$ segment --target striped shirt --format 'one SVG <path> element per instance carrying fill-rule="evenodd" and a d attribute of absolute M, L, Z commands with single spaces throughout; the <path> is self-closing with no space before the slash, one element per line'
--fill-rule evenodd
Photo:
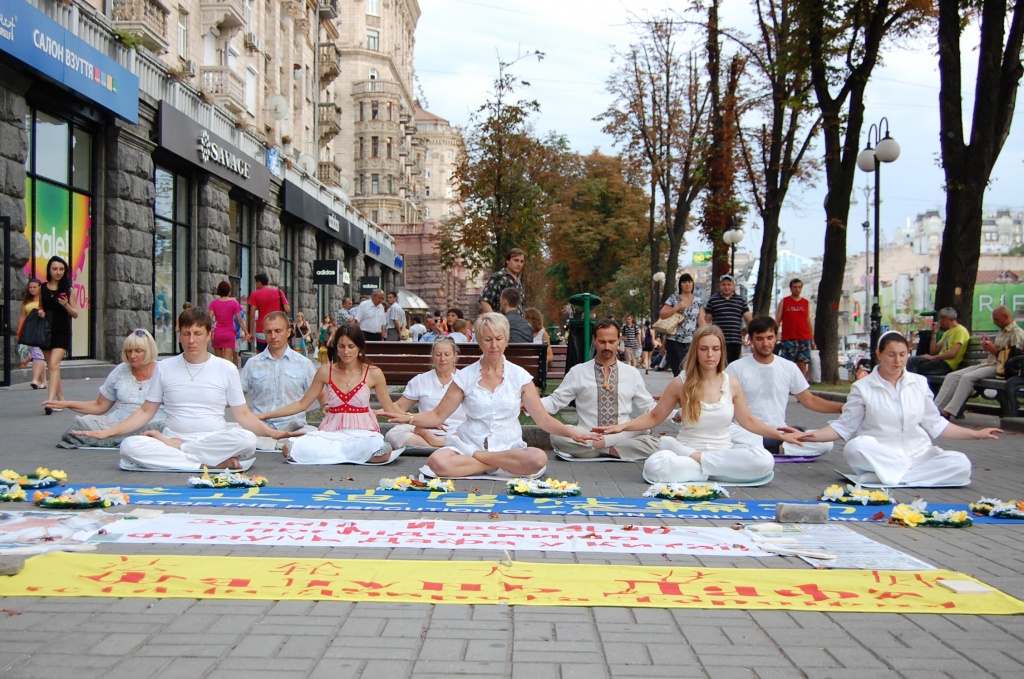
<path fill-rule="evenodd" d="M 744 315 L 750 311 L 746 300 L 736 294 L 727 299 L 720 293 L 716 292 L 709 299 L 705 307 L 705 313 L 711 315 L 711 322 L 722 330 L 727 344 L 737 344 L 742 343 L 742 330 L 744 322 Z"/>

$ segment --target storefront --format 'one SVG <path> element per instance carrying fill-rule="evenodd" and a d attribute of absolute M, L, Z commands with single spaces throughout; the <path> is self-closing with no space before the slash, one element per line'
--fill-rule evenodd
<path fill-rule="evenodd" d="M 23 96 L 26 106 L 25 131 L 24 234 L 29 246 L 28 260 L 21 269 L 26 276 L 45 280 L 47 261 L 55 255 L 67 261 L 74 304 L 81 311 L 73 324 L 71 357 L 89 357 L 97 354 L 97 321 L 94 312 L 97 291 L 95 246 L 99 227 L 97 197 L 103 193 L 102 151 L 113 115 L 133 124 L 138 122 L 139 78 L 30 5 L 23 3 L 5 3 L 0 12 L 0 62 L 27 80 L 16 93 L 12 89 L 7 96 Z M 12 178 L 9 170 L 4 193 L 15 199 L 20 198 L 10 185 Z M 15 78 L 4 78 L 4 87 L 14 86 Z"/>
<path fill-rule="evenodd" d="M 381 289 L 388 291 L 396 291 L 402 283 L 402 276 L 404 268 L 404 259 L 393 250 L 393 241 L 385 233 L 377 230 L 373 230 L 366 233 L 364 245 L 364 253 L 368 261 L 366 275 L 380 277 Z"/>
<path fill-rule="evenodd" d="M 220 281 L 227 280 L 232 285 L 232 293 L 244 307 L 257 270 L 268 268 L 273 280 L 275 270 L 284 263 L 295 264 L 295 249 L 273 248 L 279 257 L 275 267 L 257 267 L 256 236 L 258 228 L 278 224 L 277 218 L 262 220 L 271 191 L 270 171 L 226 140 L 212 133 L 204 126 L 165 102 L 160 103 L 157 149 L 154 153 L 156 198 L 155 213 L 153 289 L 155 334 L 161 353 L 174 352 L 173 320 L 185 302 L 206 306 Z M 289 286 L 286 281 L 283 287 L 290 294 Z"/>

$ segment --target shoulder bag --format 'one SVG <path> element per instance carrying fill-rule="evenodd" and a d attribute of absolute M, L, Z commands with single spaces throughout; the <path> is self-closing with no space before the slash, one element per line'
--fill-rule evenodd
<path fill-rule="evenodd" d="M 37 309 L 33 309 L 26 317 L 19 338 L 19 342 L 27 346 L 37 347 L 41 349 L 50 349 L 52 336 L 51 320 L 48 315 L 41 318 Z"/>
<path fill-rule="evenodd" d="M 684 316 L 680 313 L 676 313 L 665 319 L 660 319 L 651 326 L 653 331 L 667 335 L 674 335 L 684 320 Z"/>

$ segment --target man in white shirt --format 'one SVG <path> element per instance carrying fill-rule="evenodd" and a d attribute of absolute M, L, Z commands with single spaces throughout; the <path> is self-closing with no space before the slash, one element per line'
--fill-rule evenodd
<path fill-rule="evenodd" d="M 401 339 L 402 331 L 406 326 L 406 315 L 404 311 L 398 303 L 397 293 L 392 291 L 387 293 L 386 329 L 387 327 L 386 338 L 389 341 L 398 341 Z"/>
<path fill-rule="evenodd" d="M 612 319 L 603 319 L 595 325 L 596 359 L 573 366 L 554 393 L 540 400 L 548 412 L 554 414 L 575 400 L 579 419 L 578 428 L 588 432 L 597 426 L 606 426 L 629 421 L 635 407 L 645 414 L 653 409 L 656 403 L 646 388 L 640 371 L 616 359 L 620 335 L 620 326 Z M 570 438 L 552 435 L 551 439 L 556 455 L 563 460 L 572 461 L 615 459 L 630 461 L 644 461 L 659 449 L 658 438 L 641 431 L 602 436 L 589 445 L 577 443 Z"/>
<path fill-rule="evenodd" d="M 288 347 L 289 322 L 287 316 L 280 312 L 272 312 L 265 317 L 264 328 L 267 344 L 267 349 L 252 357 L 246 362 L 241 371 L 241 384 L 243 391 L 251 397 L 251 411 L 257 414 L 270 412 L 301 400 L 312 384 L 317 368 L 309 359 Z M 314 427 L 307 425 L 305 411 L 295 415 L 263 421 L 272 429 L 291 432 L 300 431 L 307 433 L 317 431 Z M 270 437 L 259 437 L 257 449 L 273 449 L 279 446 Z M 321 406 L 326 401 L 326 394 L 320 393 Z"/>
<path fill-rule="evenodd" d="M 725 371 L 740 380 L 751 414 L 773 427 L 786 426 L 785 417 L 790 394 L 795 396 L 802 405 L 816 412 L 837 414 L 842 411 L 842 403 L 825 400 L 811 393 L 806 379 L 797 365 L 774 354 L 778 325 L 770 316 L 759 316 L 750 321 L 747 328 L 754 353 L 729 364 Z M 774 454 L 784 456 L 812 457 L 822 455 L 832 449 L 833 443 L 805 443 L 802 447 L 790 446 L 776 439 L 768 439 L 749 432 L 733 421 L 730 432 L 733 441 L 755 446 L 762 446 Z"/>
<path fill-rule="evenodd" d="M 423 325 L 421 317 L 415 315 L 413 318 L 414 324 L 409 328 L 412 342 L 416 342 L 420 341 L 421 337 L 428 332 L 427 326 Z"/>
<path fill-rule="evenodd" d="M 179 339 L 184 353 L 162 361 L 152 380 L 143 405 L 123 422 L 109 429 L 74 433 L 100 439 L 122 435 L 144 428 L 163 403 L 166 413 L 164 432 L 146 431 L 143 435 L 127 437 L 121 445 L 121 469 L 133 470 L 201 471 L 203 467 L 214 469 L 247 469 L 253 465 L 257 435 L 280 439 L 299 434 L 270 429 L 249 410 L 241 386 L 239 374 L 233 363 L 212 355 L 207 350 L 213 319 L 206 310 L 193 307 L 182 312 L 178 317 Z M 223 411 L 230 406 L 240 428 L 228 428 Z"/>
<path fill-rule="evenodd" d="M 354 319 L 363 333 L 366 340 L 371 341 L 382 341 L 386 323 L 386 312 L 382 303 L 384 299 L 384 292 L 378 289 L 374 291 L 371 298 L 360 303 L 354 315 Z"/>

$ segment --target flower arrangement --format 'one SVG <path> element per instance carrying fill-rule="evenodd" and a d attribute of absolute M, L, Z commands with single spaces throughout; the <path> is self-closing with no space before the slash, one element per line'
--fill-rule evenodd
<path fill-rule="evenodd" d="M 431 478 L 426 478 L 422 477 L 418 480 L 405 476 L 401 476 L 396 478 L 381 478 L 377 487 L 378 490 L 394 491 L 415 491 L 438 492 L 442 493 L 447 492 L 451 492 L 455 490 L 455 486 L 453 481 L 449 479 Z"/>
<path fill-rule="evenodd" d="M 0 483 L 0 502 L 5 502 L 24 501 L 26 498 L 25 490 L 19 485 L 15 483 L 10 485 Z"/>
<path fill-rule="evenodd" d="M 204 467 L 203 475 L 199 477 L 190 477 L 188 481 L 189 485 L 195 487 L 224 488 L 263 487 L 268 484 L 267 478 L 261 475 L 250 477 L 240 473 L 235 473 L 227 469 L 211 476 L 208 469 Z"/>
<path fill-rule="evenodd" d="M 971 526 L 973 522 L 966 510 L 949 510 L 945 512 L 927 511 L 927 503 L 921 499 L 917 499 L 909 504 L 899 504 L 892 510 L 889 523 L 901 525 L 908 527 L 924 526 L 951 527 L 957 528 Z"/>
<path fill-rule="evenodd" d="M 859 485 L 849 485 L 844 489 L 836 483 L 828 487 L 818 498 L 819 500 L 847 504 L 880 505 L 896 504 L 897 502 L 891 495 L 889 489 L 865 489 Z"/>
<path fill-rule="evenodd" d="M 67 489 L 59 495 L 54 496 L 52 492 L 38 490 L 34 493 L 33 501 L 37 506 L 47 508 L 73 509 L 104 508 L 116 505 L 127 505 L 130 499 L 128 495 L 121 492 L 120 488 L 97 489 L 96 486 L 79 490 L 72 488 Z"/>
<path fill-rule="evenodd" d="M 67 480 L 67 475 L 64 471 L 55 469 L 51 470 L 45 467 L 38 467 L 33 474 L 21 474 L 13 470 L 7 469 L 0 471 L 0 480 L 9 484 L 16 484 L 24 488 L 37 489 L 52 487 L 64 482 Z"/>
<path fill-rule="evenodd" d="M 993 498 L 981 498 L 978 502 L 969 504 L 971 512 L 977 515 L 986 515 L 994 518 L 1017 519 L 1024 519 L 1024 501 L 1010 501 L 1006 502 Z"/>
<path fill-rule="evenodd" d="M 653 497 L 684 501 L 707 501 L 716 499 L 720 497 L 729 497 L 728 491 L 717 483 L 659 483 L 651 485 L 644 493 L 642 497 Z"/>
<path fill-rule="evenodd" d="M 508 495 L 515 495 L 533 497 L 565 497 L 581 495 L 581 489 L 577 483 L 548 478 L 544 480 L 516 478 L 508 481 L 507 486 Z"/>

